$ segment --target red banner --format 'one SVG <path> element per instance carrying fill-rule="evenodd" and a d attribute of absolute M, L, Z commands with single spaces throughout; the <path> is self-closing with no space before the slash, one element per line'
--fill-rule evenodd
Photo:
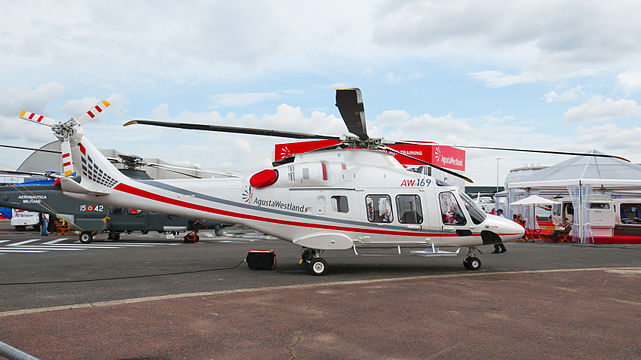
<path fill-rule="evenodd" d="M 450 169 L 456 170 L 465 171 L 465 151 L 460 149 L 455 148 L 448 146 L 436 145 L 426 142 L 424 144 L 396 145 L 387 145 L 391 148 L 404 154 L 435 165 Z M 340 141 L 330 140 L 315 140 L 317 141 L 294 142 L 275 145 L 275 160 L 279 160 L 293 155 L 329 146 L 340 143 Z M 400 155 L 395 155 L 395 157 L 402 165 L 425 165 L 419 162 Z"/>

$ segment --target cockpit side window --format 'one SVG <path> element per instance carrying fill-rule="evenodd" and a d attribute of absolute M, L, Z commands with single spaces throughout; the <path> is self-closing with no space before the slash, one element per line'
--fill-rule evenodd
<path fill-rule="evenodd" d="M 417 195 L 397 195 L 396 198 L 396 202 L 398 215 L 398 219 L 400 223 L 411 224 L 421 224 L 423 221 L 423 216 L 420 197 Z"/>
<path fill-rule="evenodd" d="M 481 224 L 486 218 L 486 213 L 466 194 L 461 192 L 460 195 L 465 205 L 465 207 L 472 220 L 473 223 L 477 225 Z"/>
<path fill-rule="evenodd" d="M 452 192 L 444 192 L 439 194 L 439 199 L 441 210 L 442 216 L 442 220 L 444 225 L 465 225 L 467 221 L 463 212 L 456 198 Z"/>
<path fill-rule="evenodd" d="M 366 203 L 367 215 L 368 221 L 372 222 L 383 223 L 389 223 L 393 221 L 393 215 L 392 210 L 391 199 L 389 195 L 366 195 Z"/>

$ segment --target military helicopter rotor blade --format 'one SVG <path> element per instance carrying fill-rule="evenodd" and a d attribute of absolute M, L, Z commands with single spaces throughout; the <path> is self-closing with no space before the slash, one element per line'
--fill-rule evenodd
<path fill-rule="evenodd" d="M 0 170 L 0 174 L 15 175 L 24 175 L 39 176 L 56 179 L 61 178 L 62 176 L 56 173 L 52 172 L 38 172 L 22 171 L 4 170 Z"/>
<path fill-rule="evenodd" d="M 135 124 L 139 124 L 175 128 L 221 132 L 268 136 L 272 136 L 299 139 L 316 139 L 341 140 L 340 137 L 306 133 L 254 128 L 234 127 L 230 126 L 214 125 L 187 123 L 178 123 L 138 119 L 127 122 L 122 126 L 127 126 Z"/>
<path fill-rule="evenodd" d="M 19 117 L 22 119 L 50 127 L 52 127 L 57 122 L 53 119 L 36 113 L 25 111 L 27 110 L 22 110 L 20 113 Z"/>
<path fill-rule="evenodd" d="M 101 113 L 108 107 L 112 104 L 104 100 L 98 103 L 90 109 L 84 113 L 76 119 L 77 122 L 82 125 L 86 123 Z"/>
<path fill-rule="evenodd" d="M 338 108 L 342 118 L 346 125 L 349 132 L 355 135 L 362 140 L 370 139 L 367 133 L 363 101 L 361 92 L 359 88 L 336 88 L 336 105 Z"/>
<path fill-rule="evenodd" d="M 384 145 L 378 147 L 378 149 L 387 151 L 413 160 L 430 166 L 457 177 L 461 178 L 470 183 L 474 182 L 469 178 L 453 171 L 425 161 L 402 153 Z"/>
<path fill-rule="evenodd" d="M 56 150 L 44 149 L 28 147 L 11 145 L 0 144 L 0 147 L 10 148 L 23 150 L 27 150 L 45 152 L 61 154 L 63 152 Z"/>
<path fill-rule="evenodd" d="M 219 171 L 204 169 L 179 166 L 163 164 L 149 163 L 145 163 L 146 166 L 154 167 L 173 172 L 196 178 L 202 178 L 202 176 L 193 175 L 186 172 L 180 171 L 181 170 L 188 171 L 192 171 L 211 174 L 216 175 L 227 177 L 238 177 L 237 175 L 227 172 Z"/>
<path fill-rule="evenodd" d="M 631 161 L 621 156 L 607 154 L 595 153 L 568 152 L 564 151 L 543 150 L 535 149 L 508 148 L 504 147 L 479 146 L 471 145 L 456 145 L 452 144 L 430 143 L 426 143 L 406 141 L 400 141 L 393 144 L 421 145 L 444 146 L 462 148 L 488 150 L 510 151 L 517 152 L 525 152 L 538 153 L 551 154 L 564 155 L 583 156 L 598 157 L 609 158 L 613 158 L 629 162 Z"/>

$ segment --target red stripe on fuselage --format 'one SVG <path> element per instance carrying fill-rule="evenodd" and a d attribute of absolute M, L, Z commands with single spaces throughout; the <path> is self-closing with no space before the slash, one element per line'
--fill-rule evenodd
<path fill-rule="evenodd" d="M 253 220 L 293 226 L 335 230 L 365 233 L 406 236 L 458 236 L 455 234 L 438 234 L 409 232 L 385 230 L 367 229 L 336 226 L 312 223 L 307 223 L 285 220 L 264 217 L 228 211 L 191 203 L 174 199 L 164 196 L 139 189 L 123 183 L 119 183 L 113 188 L 116 190 L 149 199 L 177 206 L 220 215 Z"/>

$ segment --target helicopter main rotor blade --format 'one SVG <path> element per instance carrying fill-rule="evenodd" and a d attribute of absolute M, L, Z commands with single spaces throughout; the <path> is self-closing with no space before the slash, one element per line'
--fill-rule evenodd
<path fill-rule="evenodd" d="M 343 148 L 347 146 L 343 143 L 337 143 L 339 144 L 335 144 L 328 146 L 324 147 L 315 149 L 300 153 L 298 154 L 302 154 L 320 151 L 336 149 L 337 148 Z M 274 167 L 285 164 L 293 162 L 297 154 L 272 162 L 272 164 Z"/>
<path fill-rule="evenodd" d="M 336 88 L 336 105 L 350 133 L 354 134 L 362 140 L 370 139 L 367 133 L 363 102 L 361 92 L 359 88 Z"/>
<path fill-rule="evenodd" d="M 56 150 L 44 149 L 43 149 L 28 147 L 19 146 L 9 145 L 0 144 L 0 147 L 11 148 L 16 149 L 27 150 L 45 152 L 61 154 L 61 151 Z"/>
<path fill-rule="evenodd" d="M 177 123 L 147 120 L 133 120 L 124 124 L 123 126 L 128 126 L 134 124 L 138 124 L 185 129 L 210 131 L 247 134 L 253 135 L 272 136 L 300 139 L 317 139 L 340 140 L 340 137 L 305 133 L 283 131 L 277 130 L 237 127 L 217 125 L 198 124 L 188 123 Z"/>
<path fill-rule="evenodd" d="M 404 154 L 389 147 L 384 145 L 377 148 L 388 151 L 393 153 L 413 160 L 430 166 L 457 177 L 461 178 L 470 183 L 474 183 L 471 179 L 463 175 L 457 173 L 453 171 L 433 164 L 417 158 Z"/>
<path fill-rule="evenodd" d="M 631 161 L 621 156 L 607 154 L 591 153 L 570 152 L 546 150 L 513 148 L 497 147 L 484 146 L 462 145 L 443 144 L 437 143 L 423 143 L 407 141 L 399 141 L 394 144 L 420 145 L 445 146 L 460 148 L 488 150 L 510 151 L 519 152 L 529 152 L 536 153 L 553 154 L 562 155 L 585 156 L 598 157 L 609 158 L 613 158 L 629 162 Z"/>

